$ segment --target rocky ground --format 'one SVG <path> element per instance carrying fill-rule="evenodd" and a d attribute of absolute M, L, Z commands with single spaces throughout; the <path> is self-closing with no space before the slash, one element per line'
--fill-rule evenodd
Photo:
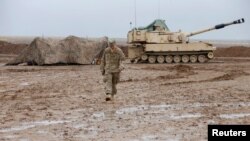
<path fill-rule="evenodd" d="M 118 87 L 118 92 L 114 102 L 105 102 L 105 98 L 103 86 L 102 77 L 99 71 L 99 66 L 95 65 L 69 66 L 2 66 L 5 62 L 13 58 L 15 55 L 0 55 L 0 140 L 3 141 L 58 141 L 107 140 L 127 140 L 131 141 L 168 140 L 174 141 L 207 140 L 207 124 L 250 124 L 250 58 L 235 58 L 231 57 L 223 58 L 217 58 L 210 62 L 205 64 L 187 64 L 183 65 L 173 64 L 133 64 L 125 63 L 126 69 L 121 75 L 121 81 Z"/>

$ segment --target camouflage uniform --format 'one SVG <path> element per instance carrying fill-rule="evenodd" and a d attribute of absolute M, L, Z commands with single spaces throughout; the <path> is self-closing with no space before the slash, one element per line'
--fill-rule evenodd
<path fill-rule="evenodd" d="M 125 60 L 125 56 L 121 49 L 115 46 L 113 50 L 112 51 L 111 47 L 106 48 L 104 52 L 102 57 L 100 69 L 101 69 L 102 75 L 104 75 L 103 80 L 105 84 L 105 89 L 106 95 L 109 95 L 114 96 L 117 92 L 116 85 L 119 81 L 120 75 L 121 70 L 124 69 L 124 68 L 121 61 Z"/>

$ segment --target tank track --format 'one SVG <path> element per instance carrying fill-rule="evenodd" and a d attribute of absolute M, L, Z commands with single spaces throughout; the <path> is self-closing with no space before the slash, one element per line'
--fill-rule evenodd
<path fill-rule="evenodd" d="M 207 53 L 201 52 L 203 53 L 196 53 L 190 54 L 192 53 L 182 54 L 171 54 L 165 55 L 147 54 L 142 54 L 141 56 L 131 60 L 132 63 L 148 63 L 153 64 L 158 63 L 160 64 L 167 63 L 171 64 L 169 63 L 205 63 L 212 59 L 213 59 L 214 55 L 213 52 L 205 52 Z"/>

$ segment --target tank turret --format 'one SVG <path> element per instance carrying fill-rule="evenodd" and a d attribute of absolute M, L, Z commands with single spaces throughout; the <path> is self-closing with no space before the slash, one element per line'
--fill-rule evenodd
<path fill-rule="evenodd" d="M 230 25 L 244 23 L 244 18 L 231 22 L 217 25 L 213 27 L 201 30 L 194 32 L 186 33 L 181 31 L 175 32 L 171 32 L 165 23 L 165 21 L 160 19 L 156 20 L 149 25 L 145 27 L 135 28 L 128 32 L 127 42 L 130 44 L 128 50 L 128 56 L 132 62 L 137 61 L 147 62 L 152 63 L 158 62 L 159 63 L 173 63 L 171 62 L 177 63 L 181 63 L 179 62 L 186 63 L 190 62 L 193 63 L 198 62 L 203 63 L 214 58 L 213 51 L 217 49 L 211 44 L 203 42 L 189 42 L 189 37 L 206 32 L 214 30 L 223 28 Z"/>
<path fill-rule="evenodd" d="M 165 21 L 163 20 L 156 20 L 152 23 L 146 27 L 136 28 L 132 29 L 128 34 L 128 43 L 184 43 L 188 41 L 189 41 L 188 37 L 192 36 L 206 32 L 223 28 L 230 25 L 244 23 L 244 19 L 243 18 L 232 22 L 217 25 L 213 27 L 197 31 L 196 32 L 186 33 L 180 31 L 178 32 L 171 32 L 165 23 Z"/>

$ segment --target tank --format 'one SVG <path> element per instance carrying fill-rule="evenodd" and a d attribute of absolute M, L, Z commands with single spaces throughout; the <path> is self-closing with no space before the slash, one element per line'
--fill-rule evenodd
<path fill-rule="evenodd" d="M 244 19 L 243 18 L 232 22 L 220 24 L 210 28 L 199 30 L 195 32 L 186 33 L 181 31 L 175 32 L 171 32 L 165 23 L 165 21 L 160 19 L 156 20 L 152 23 L 146 27 L 135 28 L 128 32 L 127 41 L 129 45 L 128 50 L 128 57 L 132 63 L 135 62 L 158 63 L 197 63 L 195 62 L 203 63 L 208 61 L 214 58 L 214 52 L 216 49 L 216 47 L 209 43 L 204 42 L 200 41 L 196 42 L 189 42 L 189 37 L 214 30 L 221 29 L 225 27 L 230 25 L 244 23 Z"/>

